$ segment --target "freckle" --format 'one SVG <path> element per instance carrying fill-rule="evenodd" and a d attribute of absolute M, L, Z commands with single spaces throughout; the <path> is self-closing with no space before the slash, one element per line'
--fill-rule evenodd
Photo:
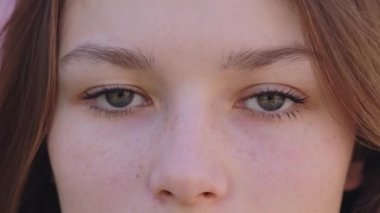
<path fill-rule="evenodd" d="M 140 178 L 140 174 L 138 172 L 135 177 L 138 179 Z"/>

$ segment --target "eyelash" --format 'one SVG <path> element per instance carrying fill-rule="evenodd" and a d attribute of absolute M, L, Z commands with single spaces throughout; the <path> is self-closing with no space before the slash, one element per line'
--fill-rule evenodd
<path fill-rule="evenodd" d="M 280 120 L 286 115 L 289 119 L 296 118 L 298 114 L 302 111 L 300 105 L 304 105 L 307 101 L 308 97 L 299 94 L 295 92 L 289 88 L 264 88 L 257 91 L 253 92 L 241 99 L 237 104 L 237 108 L 246 111 L 251 116 L 258 118 L 263 119 L 267 121 Z M 136 89 L 130 89 L 123 86 L 117 85 L 109 86 L 106 85 L 87 90 L 82 97 L 83 100 L 92 101 L 96 101 L 96 99 L 108 93 L 116 92 L 121 91 L 126 91 L 139 96 L 143 97 L 145 100 L 144 104 L 134 107 L 128 107 L 122 110 L 108 110 L 98 106 L 96 104 L 92 103 L 89 104 L 89 109 L 97 115 L 109 118 L 115 118 L 127 116 L 132 115 L 144 107 L 148 106 L 153 102 L 146 95 Z M 259 112 L 248 108 L 243 106 L 243 102 L 249 99 L 267 95 L 277 95 L 293 102 L 295 106 L 290 106 L 291 110 L 287 110 L 284 112 Z"/>
<path fill-rule="evenodd" d="M 131 89 L 124 87 L 126 86 L 114 85 L 110 86 L 104 85 L 103 86 L 97 87 L 86 91 L 82 97 L 83 100 L 92 101 L 107 93 L 109 93 L 121 91 L 127 91 L 135 95 L 137 95 L 142 96 L 145 100 L 144 104 L 140 106 L 134 107 L 129 108 L 121 110 L 108 110 L 98 106 L 93 103 L 90 103 L 89 106 L 90 111 L 94 113 L 97 116 L 103 116 L 107 118 L 115 118 L 127 116 L 132 115 L 138 111 L 140 109 L 151 104 L 151 100 L 145 96 L 142 92 L 138 92 L 137 89 Z"/>
<path fill-rule="evenodd" d="M 263 88 L 256 91 L 249 94 L 251 95 L 246 96 L 237 103 L 238 108 L 247 112 L 253 117 L 263 119 L 267 121 L 281 120 L 285 115 L 289 119 L 296 118 L 301 112 L 303 108 L 300 107 L 301 105 L 305 105 L 308 99 L 308 97 L 297 93 L 293 90 L 289 88 Z M 282 97 L 288 99 L 293 102 L 295 106 L 290 106 L 291 109 L 284 112 L 258 112 L 247 108 L 243 106 L 243 102 L 251 98 L 256 98 L 260 96 L 264 96 L 265 95 L 277 95 Z"/>

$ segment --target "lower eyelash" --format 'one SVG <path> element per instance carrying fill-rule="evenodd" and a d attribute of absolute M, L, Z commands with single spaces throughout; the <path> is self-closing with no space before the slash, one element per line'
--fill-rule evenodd
<path fill-rule="evenodd" d="M 117 85 L 103 85 L 89 90 L 84 93 L 81 98 L 82 100 L 86 101 L 87 104 L 86 104 L 90 111 L 92 113 L 96 116 L 99 116 L 109 118 L 120 118 L 134 114 L 137 111 L 142 107 L 144 107 L 150 104 L 150 100 L 148 99 L 147 98 L 147 102 L 140 106 L 138 106 L 130 107 L 118 110 L 106 109 L 96 105 L 95 100 L 102 95 L 104 95 L 108 92 L 114 92 L 118 91 L 123 90 L 140 95 L 146 98 L 146 96 L 142 95 L 142 92 L 141 92 L 136 89 L 130 89 L 130 87 L 123 86 Z"/>
<path fill-rule="evenodd" d="M 299 95 L 291 90 L 286 88 L 278 89 L 273 89 L 269 88 L 267 89 L 263 89 L 250 95 L 246 98 L 243 98 L 243 100 L 247 100 L 249 98 L 256 98 L 263 95 L 278 95 L 286 98 L 289 99 L 294 102 L 294 105 L 298 105 L 299 106 L 292 106 L 290 110 L 289 111 L 281 112 L 257 112 L 250 109 L 244 108 L 242 108 L 243 110 L 248 112 L 250 116 L 268 121 L 278 121 L 282 119 L 285 115 L 289 120 L 293 119 L 297 119 L 298 116 L 306 106 L 302 106 L 302 108 L 300 105 L 304 105 L 307 101 L 308 97 Z"/>
<path fill-rule="evenodd" d="M 105 110 L 97 106 L 91 105 L 89 107 L 90 112 L 92 112 L 95 116 L 99 116 L 109 118 L 120 118 L 126 116 L 128 116 L 134 113 L 138 110 L 137 108 L 133 108 L 120 110 Z"/>
<path fill-rule="evenodd" d="M 266 121 L 272 122 L 273 121 L 278 121 L 282 120 L 285 115 L 289 120 L 296 119 L 297 119 L 299 114 L 301 114 L 302 110 L 303 109 L 299 108 L 291 111 L 278 113 L 274 113 L 256 112 L 252 112 L 252 110 L 248 109 L 241 109 L 248 112 L 247 113 L 251 116 L 255 118 L 262 119 Z"/>

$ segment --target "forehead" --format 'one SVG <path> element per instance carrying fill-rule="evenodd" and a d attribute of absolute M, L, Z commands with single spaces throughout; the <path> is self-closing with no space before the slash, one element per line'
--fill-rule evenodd
<path fill-rule="evenodd" d="M 190 1 L 164 0 L 151 1 L 142 0 L 69 0 L 65 4 L 61 26 L 61 55 L 85 43 L 96 43 L 129 47 L 136 47 L 151 50 L 166 50 L 174 53 L 179 52 L 196 52 L 213 53 L 227 49 L 246 48 L 264 48 L 270 46 L 285 46 L 289 44 L 304 43 L 297 15 L 287 1 L 281 0 L 194 0 Z"/>

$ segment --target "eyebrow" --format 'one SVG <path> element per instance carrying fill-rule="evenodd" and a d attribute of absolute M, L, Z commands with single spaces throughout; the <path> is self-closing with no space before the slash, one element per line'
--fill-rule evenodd
<path fill-rule="evenodd" d="M 60 65 L 63 65 L 74 59 L 87 59 L 96 62 L 103 62 L 129 69 L 150 70 L 154 70 L 154 62 L 155 60 L 152 54 L 146 53 L 139 49 L 128 49 L 120 47 L 106 46 L 102 46 L 94 44 L 85 44 L 74 49 L 60 59 Z M 268 66 L 275 63 L 285 61 L 295 61 L 306 58 L 312 54 L 310 50 L 304 46 L 299 44 L 294 44 L 294 45 L 282 47 L 275 47 L 264 49 L 242 49 L 238 51 L 229 53 L 222 64 L 222 69 L 225 70 L 233 69 L 246 70 L 255 70 L 262 67 Z"/>
<path fill-rule="evenodd" d="M 148 70 L 153 69 L 154 65 L 154 59 L 151 53 L 145 53 L 139 49 L 128 49 L 119 47 L 107 46 L 101 46 L 93 44 L 86 44 L 78 47 L 71 51 L 60 59 L 60 65 L 63 65 L 74 59 L 87 59 L 91 61 L 98 62 L 105 62 L 114 65 L 129 69 L 137 69 Z"/>
<path fill-rule="evenodd" d="M 237 68 L 245 70 L 254 70 L 263 67 L 268 66 L 275 63 L 285 61 L 295 61 L 303 59 L 310 57 L 312 53 L 306 46 L 298 44 L 294 44 L 294 45 L 282 47 L 276 47 L 265 49 L 259 49 L 255 50 L 249 49 L 243 49 L 239 51 L 229 54 L 225 61 L 223 65 L 223 69 L 230 69 Z"/>

